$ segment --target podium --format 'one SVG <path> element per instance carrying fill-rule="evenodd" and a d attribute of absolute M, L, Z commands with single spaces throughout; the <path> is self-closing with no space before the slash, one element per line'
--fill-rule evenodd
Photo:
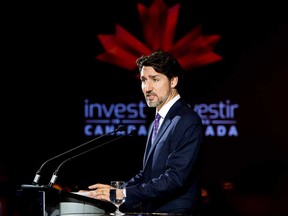
<path fill-rule="evenodd" d="M 116 209 L 115 205 L 107 201 L 95 199 L 75 193 L 68 192 L 45 186 L 22 185 L 20 190 L 17 191 L 17 208 L 19 212 L 19 216 L 81 216 L 85 216 L 104 215 L 111 212 L 114 212 Z"/>

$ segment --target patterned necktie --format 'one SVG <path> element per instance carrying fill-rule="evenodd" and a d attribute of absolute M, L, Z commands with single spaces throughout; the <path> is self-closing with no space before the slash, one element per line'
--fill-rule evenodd
<path fill-rule="evenodd" d="M 158 132 L 159 125 L 161 116 L 157 113 L 156 117 L 155 117 L 153 130 L 152 139 L 152 143 L 153 143 L 156 136 Z"/>

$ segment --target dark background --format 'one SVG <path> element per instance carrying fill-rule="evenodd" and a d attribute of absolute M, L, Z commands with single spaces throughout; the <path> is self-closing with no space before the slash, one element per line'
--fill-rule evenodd
<path fill-rule="evenodd" d="M 139 2 L 148 5 L 153 1 L 116 1 L 108 0 L 85 3 L 22 3 L 6 5 L 6 10 L 3 29 L 3 57 L 1 95 L 2 125 L 3 136 L 1 144 L 1 195 L 8 198 L 9 213 L 13 211 L 14 193 L 23 184 L 31 184 L 37 170 L 44 161 L 90 139 L 83 136 L 83 99 L 89 97 L 108 102 L 137 101 L 143 99 L 139 81 L 135 78 L 137 71 L 129 71 L 111 64 L 95 60 L 95 56 L 103 52 L 103 48 L 95 35 L 107 33 L 111 35 L 117 22 L 141 41 L 143 36 L 136 4 Z M 185 95 L 191 103 L 210 103 L 228 99 L 240 105 L 238 115 L 239 137 L 229 138 L 205 137 L 206 155 L 204 177 L 204 186 L 209 192 L 210 203 L 207 209 L 222 213 L 228 211 L 227 199 L 233 208 L 233 214 L 246 215 L 284 215 L 286 210 L 284 204 L 287 200 L 287 173 L 288 159 L 287 115 L 288 31 L 286 6 L 280 1 L 253 3 L 246 1 L 176 1 L 164 1 L 169 5 L 181 3 L 175 38 L 180 38 L 201 23 L 203 35 L 219 34 L 221 38 L 213 51 L 224 57 L 222 61 L 187 71 L 185 81 Z M 83 188 L 97 182 L 108 182 L 112 179 L 120 179 L 129 180 L 141 166 L 145 142 L 145 137 L 125 137 L 120 140 L 74 160 L 62 168 L 57 181 L 61 186 L 74 189 Z M 227 193 L 223 188 L 223 182 L 233 182 L 233 199 L 225 198 L 225 203 L 213 204 Z M 48 182 L 59 161 L 55 161 L 43 172 L 43 183 Z"/>

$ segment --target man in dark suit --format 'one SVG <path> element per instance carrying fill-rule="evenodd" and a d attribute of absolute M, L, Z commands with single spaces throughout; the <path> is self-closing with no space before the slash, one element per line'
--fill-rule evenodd
<path fill-rule="evenodd" d="M 138 58 L 136 62 L 140 72 L 141 85 L 144 96 L 149 107 L 156 107 L 156 114 L 160 114 L 160 122 L 158 122 L 158 129 L 154 128 L 154 122 L 149 126 L 148 136 L 143 161 L 143 165 L 142 170 L 126 183 L 126 199 L 124 204 L 122 204 L 120 210 L 125 212 L 166 213 L 180 213 L 198 215 L 199 209 L 201 209 L 201 188 L 202 132 L 202 123 L 200 118 L 196 112 L 180 97 L 179 89 L 183 72 L 179 63 L 170 53 L 158 50 L 149 55 Z M 95 189 L 90 196 L 100 199 L 105 199 L 105 195 L 109 194 L 109 187 L 102 184 L 96 184 L 89 187 L 91 189 Z M 152 134 L 157 129 L 157 134 L 152 142 Z"/>

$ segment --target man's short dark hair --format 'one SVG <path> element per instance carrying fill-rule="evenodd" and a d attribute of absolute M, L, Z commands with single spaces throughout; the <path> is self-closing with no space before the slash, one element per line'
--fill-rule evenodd
<path fill-rule="evenodd" d="M 156 72 L 161 73 L 167 76 L 170 81 L 172 77 L 178 77 L 178 83 L 177 88 L 178 90 L 183 76 L 183 70 L 177 59 L 170 53 L 162 50 L 157 50 L 148 55 L 144 55 L 140 57 L 136 60 L 136 64 L 138 67 L 140 72 L 143 66 L 151 66 Z"/>

